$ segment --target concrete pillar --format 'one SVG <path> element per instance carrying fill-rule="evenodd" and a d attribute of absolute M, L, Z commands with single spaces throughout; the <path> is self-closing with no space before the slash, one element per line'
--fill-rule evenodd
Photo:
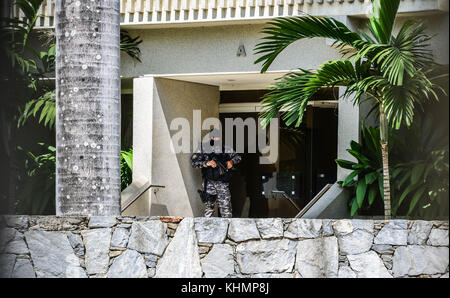
<path fill-rule="evenodd" d="M 354 157 L 347 152 L 347 149 L 350 148 L 350 143 L 352 140 L 359 141 L 360 121 L 360 110 L 358 105 L 353 105 L 351 98 L 344 98 L 339 97 L 338 116 L 338 143 L 337 158 L 342 159 L 356 161 Z M 341 168 L 338 165 L 337 170 L 337 180 L 343 180 L 352 171 Z M 339 87 L 339 95 L 341 95 L 345 92 L 345 87 Z"/>
<path fill-rule="evenodd" d="M 171 150 L 172 142 L 171 137 L 178 131 L 169 129 L 173 119 L 181 117 L 187 120 L 190 125 L 190 137 L 191 143 L 193 138 L 193 110 L 201 110 L 201 120 L 210 117 L 218 117 L 218 108 L 220 95 L 218 87 L 202 84 L 152 77 L 142 77 L 134 79 L 133 91 L 134 95 L 133 148 L 133 183 L 136 178 L 141 181 L 147 179 L 152 184 L 158 184 L 166 186 L 156 193 L 150 192 L 133 205 L 127 214 L 140 215 L 202 216 L 203 206 L 196 190 L 201 187 L 201 174 L 199 169 L 193 169 L 190 161 L 191 153 L 176 153 Z"/>
<path fill-rule="evenodd" d="M 131 198 L 136 191 L 147 183 L 152 183 L 152 151 L 153 129 L 153 99 L 156 93 L 156 89 L 154 85 L 154 79 L 144 77 L 133 79 L 133 168 L 132 177 L 133 183 L 126 189 L 122 193 L 122 207 L 126 198 Z M 150 214 L 151 202 L 151 194 L 153 190 L 149 190 L 144 194 L 124 212 L 124 215 L 132 215 L 147 216 Z"/>

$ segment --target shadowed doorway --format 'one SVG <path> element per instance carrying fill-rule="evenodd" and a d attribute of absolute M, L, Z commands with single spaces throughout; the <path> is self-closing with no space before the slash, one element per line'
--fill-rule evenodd
<path fill-rule="evenodd" d="M 289 218 L 294 216 L 299 212 L 298 208 L 303 208 L 326 184 L 336 182 L 337 132 L 337 124 L 338 118 L 336 106 L 309 105 L 306 110 L 303 123 L 297 128 L 292 126 L 288 127 L 281 121 L 279 126 L 279 155 L 276 163 L 267 165 L 259 163 L 260 153 L 248 153 L 248 128 L 244 129 L 245 151 L 242 155 L 242 161 L 234 171 L 230 189 L 232 194 L 233 217 L 250 217 L 254 218 L 275 217 Z M 223 128 L 225 124 L 225 118 L 242 119 L 252 118 L 256 120 L 258 112 L 228 112 L 220 113 L 220 118 Z M 236 144 L 236 128 L 234 128 L 234 140 L 233 144 Z M 292 202 L 285 197 L 282 192 L 290 198 Z"/>

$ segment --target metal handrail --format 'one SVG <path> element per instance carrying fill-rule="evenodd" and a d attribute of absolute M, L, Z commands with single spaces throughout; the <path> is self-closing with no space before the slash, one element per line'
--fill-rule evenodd
<path fill-rule="evenodd" d="M 333 184 L 326 184 L 318 194 L 294 217 L 297 218 L 301 218 L 314 204 L 318 202 L 318 201 L 328 190 Z"/>
<path fill-rule="evenodd" d="M 165 186 L 161 185 L 155 185 L 146 183 L 145 185 L 141 187 L 133 198 L 121 209 L 121 212 L 123 212 L 138 199 L 148 190 L 151 188 L 165 188 Z"/>
<path fill-rule="evenodd" d="M 272 190 L 272 193 L 276 194 L 280 194 L 284 196 L 285 198 L 289 200 L 292 205 L 299 211 L 301 210 L 299 206 L 294 202 L 292 198 L 286 195 L 285 191 L 276 190 Z"/>

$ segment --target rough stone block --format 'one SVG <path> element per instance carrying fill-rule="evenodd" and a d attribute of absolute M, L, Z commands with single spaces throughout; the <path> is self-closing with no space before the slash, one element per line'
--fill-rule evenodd
<path fill-rule="evenodd" d="M 433 223 L 428 221 L 416 221 L 412 223 L 412 225 L 411 229 L 408 234 L 408 244 L 422 245 L 426 243 L 426 239 L 427 240 L 433 226 Z"/>
<path fill-rule="evenodd" d="M 294 219 L 288 226 L 287 230 L 284 233 L 284 237 L 292 239 L 307 238 L 315 238 L 319 237 L 322 225 L 322 219 Z"/>
<path fill-rule="evenodd" d="M 429 235 L 429 237 L 427 243 L 428 245 L 437 246 L 448 246 L 449 244 L 449 232 L 448 230 L 440 229 L 432 229 Z"/>
<path fill-rule="evenodd" d="M 373 250 L 380 254 L 389 254 L 389 255 L 394 253 L 394 249 L 393 246 L 389 245 L 379 244 L 375 244 L 372 246 L 372 250 Z"/>
<path fill-rule="evenodd" d="M 377 244 L 400 245 L 407 245 L 408 232 L 407 229 L 407 221 L 403 220 L 392 220 L 382 228 L 374 239 L 374 243 Z"/>
<path fill-rule="evenodd" d="M 79 260 L 75 255 L 66 235 L 62 232 L 56 231 L 43 231 L 33 230 L 25 233 L 25 237 L 28 244 L 35 271 L 37 277 L 62 277 L 77 278 L 86 277 L 85 271 L 81 268 Z"/>
<path fill-rule="evenodd" d="M 236 259 L 241 273 L 245 274 L 268 273 L 292 272 L 294 266 L 296 250 L 296 242 L 288 239 L 283 239 L 279 240 L 270 240 L 250 241 L 238 244 L 236 248 Z"/>
<path fill-rule="evenodd" d="M 16 261 L 11 277 L 14 278 L 35 278 L 36 276 L 32 265 L 29 259 L 24 259 L 20 258 L 22 259 L 16 259 Z"/>
<path fill-rule="evenodd" d="M 394 277 L 411 276 L 418 276 L 422 274 L 430 274 L 445 273 L 449 264 L 449 247 L 442 247 L 420 246 L 413 245 L 411 246 L 397 248 L 394 254 L 393 261 L 393 271 Z"/>
<path fill-rule="evenodd" d="M 12 254 L 0 254 L 0 278 L 11 278 L 15 264 L 16 260 L 16 256 Z"/>
<path fill-rule="evenodd" d="M 351 266 L 346 265 L 341 265 L 343 266 L 339 266 L 338 274 L 338 278 L 356 278 L 357 276 L 355 272 L 349 267 Z"/>
<path fill-rule="evenodd" d="M 128 244 L 128 248 L 130 248 L 142 253 L 151 253 L 160 256 L 163 254 L 169 241 L 166 234 L 167 224 L 160 221 L 154 220 L 143 222 L 133 222 L 131 230 L 131 233 Z"/>
<path fill-rule="evenodd" d="M 229 220 L 225 218 L 195 218 L 194 221 L 195 229 L 198 242 L 209 243 L 223 243 L 225 240 L 227 235 Z"/>
<path fill-rule="evenodd" d="M 112 216 L 93 216 L 89 218 L 88 228 L 108 228 L 113 227 L 116 223 L 116 217 Z"/>
<path fill-rule="evenodd" d="M 173 238 L 167 247 L 166 251 L 157 264 L 155 277 L 160 277 L 165 278 L 169 277 L 176 278 L 198 278 L 202 276 L 202 270 L 201 268 L 196 235 L 194 228 L 194 220 L 191 218 L 186 218 L 181 221 Z"/>
<path fill-rule="evenodd" d="M 283 237 L 283 223 L 281 219 L 282 218 L 265 218 L 263 219 L 256 219 L 256 224 L 262 239 L 279 238 Z"/>
<path fill-rule="evenodd" d="M 334 278 L 338 276 L 338 244 L 336 236 L 322 238 L 302 240 L 297 243 L 296 268 L 301 275 L 306 278 Z"/>
<path fill-rule="evenodd" d="M 67 234 L 69 242 L 71 245 L 74 251 L 77 256 L 84 256 L 85 252 L 84 245 L 80 235 L 70 232 Z"/>
<path fill-rule="evenodd" d="M 329 219 L 323 219 L 322 222 L 322 236 L 326 237 L 335 235 L 334 234 L 334 231 L 332 225 L 334 221 Z"/>
<path fill-rule="evenodd" d="M 390 278 L 392 277 L 389 273 L 387 269 L 384 265 L 382 261 L 376 253 L 371 251 L 356 255 L 349 255 L 347 256 L 351 268 L 355 273 L 358 278 Z"/>
<path fill-rule="evenodd" d="M 127 247 L 127 246 L 129 239 L 130 232 L 128 229 L 122 228 L 117 227 L 114 231 L 112 236 L 111 243 L 111 247 L 118 247 L 123 248 Z"/>
<path fill-rule="evenodd" d="M 229 276 L 235 273 L 234 268 L 235 264 L 233 254 L 233 249 L 230 245 L 224 244 L 215 244 L 211 250 L 201 261 L 202 269 L 204 273 L 206 278 L 224 278 Z"/>
<path fill-rule="evenodd" d="M 119 256 L 115 258 L 107 274 L 107 277 L 112 278 L 144 278 L 148 277 L 147 270 L 144 259 L 136 250 L 128 249 Z"/>
<path fill-rule="evenodd" d="M 228 233 L 228 237 L 235 242 L 240 242 L 249 240 L 254 239 L 260 239 L 260 235 L 258 230 L 254 219 L 246 218 L 232 218 L 229 227 Z"/>
<path fill-rule="evenodd" d="M 5 250 L 5 253 L 10 253 L 19 255 L 24 254 L 28 254 L 28 248 L 24 240 L 22 238 L 21 240 L 13 241 L 7 244 L 7 246 Z"/>
<path fill-rule="evenodd" d="M 347 255 L 360 254 L 369 251 L 372 246 L 373 242 L 373 234 L 365 230 L 354 230 L 353 232 L 346 234 L 339 234 L 342 236 L 338 236 L 338 241 L 339 245 L 340 253 Z"/>
<path fill-rule="evenodd" d="M 107 272 L 109 263 L 109 250 L 111 239 L 111 228 L 97 228 L 99 229 L 87 230 L 83 231 L 82 234 L 84 241 L 86 250 L 85 254 L 85 258 L 86 270 L 88 274 L 104 274 Z"/>
<path fill-rule="evenodd" d="M 145 262 L 146 266 L 151 268 L 156 267 L 156 263 L 157 263 L 158 256 L 157 256 L 153 254 L 145 254 Z"/>
<path fill-rule="evenodd" d="M 7 227 L 10 227 L 18 229 L 27 229 L 29 226 L 29 216 L 25 215 L 4 215 L 4 220 L 6 224 Z"/>

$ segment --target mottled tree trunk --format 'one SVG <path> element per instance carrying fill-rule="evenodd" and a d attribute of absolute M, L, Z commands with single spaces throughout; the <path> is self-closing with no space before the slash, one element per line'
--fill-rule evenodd
<path fill-rule="evenodd" d="M 384 108 L 382 104 L 380 104 L 380 138 L 382 158 L 383 178 L 383 190 L 384 212 L 385 220 L 389 220 L 391 217 L 391 209 L 390 186 L 389 164 L 388 151 L 388 125 L 386 115 L 384 111 Z"/>
<path fill-rule="evenodd" d="M 56 30 L 56 94 L 56 148 L 56 211 L 57 215 L 120 215 L 120 209 L 120 47 L 120 31 L 119 0 L 55 0 L 56 10 L 55 26 Z"/>

